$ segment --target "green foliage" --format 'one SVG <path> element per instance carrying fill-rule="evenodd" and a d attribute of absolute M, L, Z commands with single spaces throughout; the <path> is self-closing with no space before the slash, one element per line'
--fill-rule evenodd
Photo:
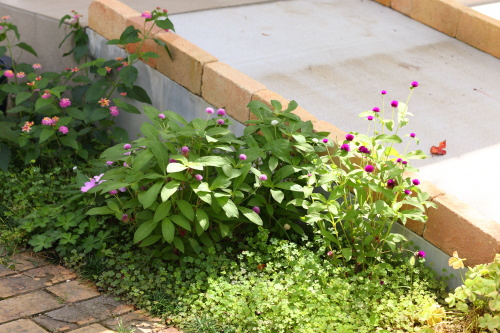
<path fill-rule="evenodd" d="M 446 301 L 451 307 L 455 307 L 462 312 L 468 314 L 472 314 L 471 319 L 471 330 L 477 330 L 494 332 L 498 332 L 500 329 L 500 254 L 497 254 L 493 262 L 488 264 L 481 264 L 472 268 L 465 273 L 466 278 L 463 285 L 456 288 L 454 293 L 450 294 Z"/>
<path fill-rule="evenodd" d="M 134 106 L 121 100 L 123 95 L 144 103 L 152 103 L 145 90 L 134 84 L 137 78 L 137 69 L 133 66 L 137 61 L 157 57 L 154 52 L 141 52 L 141 48 L 145 40 L 154 38 L 152 30 L 158 20 L 167 17 L 166 13 L 156 15 L 149 31 L 139 37 L 138 32 L 130 26 L 125 31 L 118 44 L 123 45 L 133 42 L 140 42 L 140 46 L 126 59 L 116 59 L 108 60 L 101 58 L 88 61 L 88 36 L 79 22 L 80 14 L 74 12 L 61 18 L 60 25 L 70 18 L 71 30 L 60 45 L 71 37 L 75 45 L 66 55 L 73 54 L 77 62 L 85 57 L 85 62 L 74 68 L 68 68 L 59 73 L 49 72 L 42 73 L 40 64 L 32 65 L 13 61 L 12 70 L 2 70 L 0 74 L 8 77 L 9 81 L 0 86 L 0 98 L 10 97 L 12 106 L 5 115 L 0 114 L 0 168 L 5 171 L 10 166 L 19 166 L 35 163 L 43 168 L 52 168 L 61 164 L 69 164 L 95 157 L 107 147 L 115 143 L 128 141 L 128 133 L 115 125 L 115 118 L 119 112 L 118 108 L 126 112 L 139 113 Z M 16 25 L 6 21 L 0 23 L 3 28 L 0 34 L 0 40 L 7 44 L 0 47 L 0 56 L 7 53 L 12 57 L 12 49 L 16 47 L 36 55 L 35 51 L 25 43 L 13 44 L 20 38 Z M 121 95 L 113 94 L 120 91 Z"/>
<path fill-rule="evenodd" d="M 106 267 L 103 273 L 96 277 L 98 286 L 125 299 L 133 299 L 136 304 L 147 307 L 154 315 L 167 317 L 175 326 L 189 332 L 371 332 L 381 329 L 404 332 L 412 332 L 426 322 L 420 323 L 420 313 L 427 304 L 436 302 L 434 294 L 443 293 L 443 284 L 437 281 L 432 271 L 418 264 L 414 266 L 406 264 L 406 260 L 394 262 L 394 265 L 384 264 L 376 265 L 361 273 L 355 273 L 351 267 L 337 267 L 324 255 L 326 248 L 321 236 L 311 240 L 304 236 L 295 242 L 273 238 L 268 239 L 268 232 L 261 231 L 238 243 L 234 238 L 218 244 L 206 254 L 202 253 L 197 259 L 185 255 L 178 261 L 165 262 L 131 249 L 131 245 L 117 245 L 103 251 L 101 261 Z M 74 252 L 73 263 L 81 265 L 86 260 L 84 255 Z"/>
<path fill-rule="evenodd" d="M 286 204 L 291 200 L 303 198 L 305 189 L 312 192 L 313 188 L 308 185 L 308 173 L 313 171 L 312 159 L 317 159 L 317 153 L 326 151 L 326 145 L 312 145 L 305 142 L 322 138 L 322 133 L 313 134 L 311 123 L 302 121 L 292 113 L 297 104 L 291 103 L 288 109 L 282 110 L 278 102 L 274 101 L 278 109 L 269 112 L 263 105 L 252 103 L 251 108 L 258 117 L 245 131 L 244 136 L 236 138 L 227 127 L 231 121 L 223 117 L 203 119 L 195 119 L 189 123 L 179 115 L 169 111 L 162 112 L 145 105 L 144 110 L 151 122 L 141 125 L 143 137 L 125 145 L 121 144 L 106 150 L 101 157 L 115 166 L 102 176 L 105 181 L 88 191 L 106 198 L 106 206 L 90 210 L 88 214 L 105 214 L 135 225 L 134 243 L 154 249 L 156 256 L 166 259 L 177 259 L 179 252 L 195 255 L 233 232 L 245 232 L 263 226 L 278 234 L 285 235 L 288 229 L 303 234 L 303 229 L 297 221 L 305 211 Z M 116 191 L 121 188 L 127 191 Z"/>

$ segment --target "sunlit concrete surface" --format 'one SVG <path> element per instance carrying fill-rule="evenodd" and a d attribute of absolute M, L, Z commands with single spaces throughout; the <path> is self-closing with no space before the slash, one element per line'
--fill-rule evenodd
<path fill-rule="evenodd" d="M 487 5 L 474 6 L 470 7 L 477 11 L 489 16 L 495 19 L 500 20 L 500 2 L 496 2 L 498 3 L 486 4 Z"/>

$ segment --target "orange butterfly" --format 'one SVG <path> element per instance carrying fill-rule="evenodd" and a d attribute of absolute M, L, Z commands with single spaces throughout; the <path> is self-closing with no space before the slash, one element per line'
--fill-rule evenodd
<path fill-rule="evenodd" d="M 445 140 L 441 142 L 440 142 L 438 147 L 434 146 L 433 145 L 430 149 L 431 154 L 436 155 L 445 155 L 447 152 L 443 149 L 446 148 L 446 140 Z"/>

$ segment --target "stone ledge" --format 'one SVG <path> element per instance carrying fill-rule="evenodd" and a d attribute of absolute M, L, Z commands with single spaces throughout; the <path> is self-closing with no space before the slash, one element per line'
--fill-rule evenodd
<path fill-rule="evenodd" d="M 499 21 L 487 16 L 472 9 L 467 8 L 462 11 L 459 22 L 456 34 L 456 38 L 476 48 L 492 55 L 500 59 L 500 23 Z"/>
<path fill-rule="evenodd" d="M 127 19 L 136 16 L 140 16 L 140 13 L 120 2 L 116 0 L 94 0 L 89 7 L 89 18 L 88 26 L 103 36 L 108 39 L 118 39 L 127 26 Z"/>

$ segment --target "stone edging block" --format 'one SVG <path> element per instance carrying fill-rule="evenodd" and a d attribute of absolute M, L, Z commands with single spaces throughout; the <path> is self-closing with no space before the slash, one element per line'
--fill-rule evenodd
<path fill-rule="evenodd" d="M 88 26 L 101 35 L 108 39 L 118 39 L 127 26 L 127 19 L 136 16 L 140 16 L 140 13 L 117 0 L 94 0 L 89 7 L 89 11 Z"/>
<path fill-rule="evenodd" d="M 267 88 L 262 84 L 222 62 L 214 62 L 204 65 L 202 80 L 202 97 L 209 103 L 217 107 L 226 109 L 229 116 L 242 123 L 250 119 L 250 112 L 246 105 L 251 101 L 254 94 Z"/>
<path fill-rule="evenodd" d="M 435 29 L 472 46 L 495 57 L 500 58 L 500 21 L 492 18 L 453 0 L 372 0 L 389 7 Z"/>

